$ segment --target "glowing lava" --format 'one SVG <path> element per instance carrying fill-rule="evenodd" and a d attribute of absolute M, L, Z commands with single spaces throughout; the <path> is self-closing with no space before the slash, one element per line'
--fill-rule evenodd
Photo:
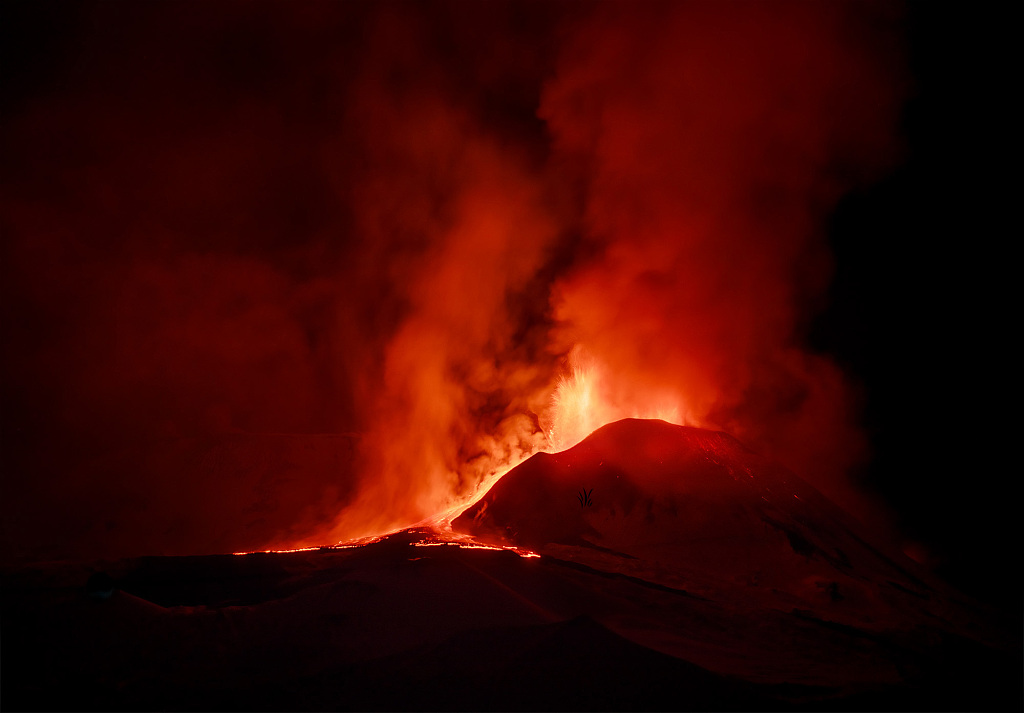
<path fill-rule="evenodd" d="M 559 377 L 552 398 L 549 425 L 546 432 L 550 446 L 544 452 L 555 452 L 565 450 L 579 443 L 601 426 L 626 418 L 658 419 L 677 425 L 686 425 L 685 411 L 680 397 L 667 388 L 645 388 L 641 385 L 609 377 L 607 370 L 578 346 L 571 351 L 569 374 Z"/>

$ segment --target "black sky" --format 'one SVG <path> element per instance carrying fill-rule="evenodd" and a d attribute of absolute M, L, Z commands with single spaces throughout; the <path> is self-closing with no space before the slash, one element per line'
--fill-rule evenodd
<path fill-rule="evenodd" d="M 997 600 L 1019 611 L 1021 592 L 1019 572 L 1008 553 L 1021 535 L 1009 453 L 1014 439 L 1012 414 L 1016 377 L 1012 376 L 1014 317 L 1014 211 L 1011 198 L 1018 147 L 1007 88 L 1016 53 L 1004 36 L 1006 18 L 990 4 L 910 2 L 905 23 L 913 87 L 901 118 L 907 151 L 904 163 L 879 183 L 845 197 L 833 216 L 830 241 L 838 262 L 829 307 L 814 325 L 811 338 L 861 379 L 867 389 L 865 419 L 875 453 L 862 478 L 892 505 L 908 535 L 931 547 L 940 571 L 964 590 Z"/>

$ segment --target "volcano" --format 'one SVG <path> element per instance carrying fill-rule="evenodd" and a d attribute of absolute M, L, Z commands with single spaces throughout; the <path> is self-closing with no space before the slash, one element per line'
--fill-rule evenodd
<path fill-rule="evenodd" d="M 486 495 L 453 522 L 453 529 L 490 543 L 516 546 L 641 576 L 647 580 L 710 596 L 729 596 L 738 591 L 745 597 L 798 603 L 824 615 L 862 621 L 882 621 L 889 615 L 888 610 L 909 595 L 913 611 L 939 587 L 908 558 L 870 545 L 862 525 L 789 470 L 753 452 L 727 433 L 674 425 L 658 420 L 625 419 L 602 427 L 577 446 L 558 454 L 538 453 L 503 477 Z"/>
<path fill-rule="evenodd" d="M 446 529 L 415 527 L 358 545 L 240 556 L 151 557 L 81 566 L 51 564 L 3 574 L 4 694 L 6 709 L 431 710 L 853 710 L 1001 710 L 1020 705 L 1020 628 L 946 585 L 912 561 L 873 542 L 859 523 L 788 469 L 756 454 L 726 433 L 629 418 L 604 426 L 568 451 L 535 455 L 509 472 Z"/>
<path fill-rule="evenodd" d="M 874 541 L 864 526 L 788 469 L 755 453 L 729 434 L 651 420 L 627 419 L 604 426 L 570 450 L 555 454 L 539 453 L 511 471 L 453 523 L 453 529 L 493 544 L 522 547 L 618 581 L 629 581 L 678 596 L 657 614 L 645 604 L 643 613 L 611 612 L 600 620 L 629 639 L 708 668 L 762 683 L 811 685 L 834 689 L 902 685 L 911 670 L 921 673 L 950 640 L 998 648 L 1008 645 L 980 622 L 978 608 L 906 556 Z"/>

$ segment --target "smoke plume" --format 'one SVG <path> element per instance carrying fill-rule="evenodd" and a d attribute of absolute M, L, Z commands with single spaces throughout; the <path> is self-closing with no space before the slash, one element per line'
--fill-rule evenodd
<path fill-rule="evenodd" d="M 264 3 L 170 4 L 108 3 L 84 7 L 50 64 L 26 62 L 21 95 L 5 105 L 3 178 L 4 557 L 196 553 L 322 543 L 409 524 L 473 496 L 482 481 L 540 449 L 571 445 L 596 421 L 645 414 L 730 431 L 831 493 L 853 498 L 844 475 L 867 451 L 857 424 L 857 390 L 831 360 L 806 348 L 806 324 L 823 305 L 831 268 L 824 223 L 842 192 L 877 177 L 898 155 L 893 133 L 901 92 L 893 20 L 886 7 L 863 3 Z"/>

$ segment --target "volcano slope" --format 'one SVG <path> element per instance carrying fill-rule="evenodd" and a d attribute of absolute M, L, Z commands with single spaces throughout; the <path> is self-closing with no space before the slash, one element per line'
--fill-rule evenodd
<path fill-rule="evenodd" d="M 869 544 L 859 532 L 857 522 L 786 468 L 754 454 L 729 434 L 651 420 L 627 419 L 602 427 L 578 445 L 558 454 L 539 453 L 508 473 L 483 498 L 452 523 L 455 530 L 495 544 L 518 546 L 631 575 L 703 596 L 802 605 L 810 611 L 858 623 L 881 620 L 898 613 L 900 598 L 884 596 L 889 589 L 911 597 L 917 611 L 936 586 L 905 557 L 887 554 Z"/>
<path fill-rule="evenodd" d="M 871 542 L 862 525 L 791 471 L 754 453 L 729 434 L 651 420 L 627 419 L 603 426 L 578 445 L 558 454 L 539 453 L 505 475 L 485 496 L 453 522 L 453 529 L 487 543 L 528 548 L 568 567 L 676 595 L 587 611 L 599 622 L 632 641 L 712 670 L 761 684 L 817 687 L 846 695 L 849 705 L 952 708 L 1021 707 L 1021 652 L 1018 628 L 944 584 L 907 557 Z"/>
<path fill-rule="evenodd" d="M 909 561 L 871 544 L 851 519 L 792 473 L 759 457 L 725 434 L 649 421 L 628 420 L 607 425 L 567 452 L 534 456 L 505 475 L 482 499 L 452 523 L 456 533 L 413 528 L 365 544 L 286 553 L 141 558 L 93 563 L 41 563 L 0 571 L 2 709 L 8 710 L 1021 710 L 1021 620 L 1008 621 L 951 590 Z M 585 488 L 592 504 L 576 499 Z"/>

